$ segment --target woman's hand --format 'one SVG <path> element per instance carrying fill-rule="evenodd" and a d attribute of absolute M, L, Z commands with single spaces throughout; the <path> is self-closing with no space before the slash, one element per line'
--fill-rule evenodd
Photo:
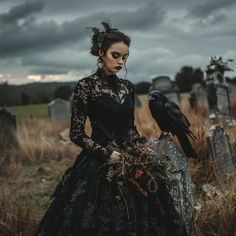
<path fill-rule="evenodd" d="M 115 162 L 120 161 L 121 157 L 121 154 L 119 152 L 115 151 L 113 151 L 111 155 L 110 156 L 109 162 L 110 161 L 111 162 Z"/>

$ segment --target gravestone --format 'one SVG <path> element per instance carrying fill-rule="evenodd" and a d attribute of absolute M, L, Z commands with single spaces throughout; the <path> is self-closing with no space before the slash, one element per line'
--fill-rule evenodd
<path fill-rule="evenodd" d="M 207 139 L 208 145 L 212 158 L 215 160 L 216 164 L 216 168 L 218 175 L 222 176 L 223 175 L 230 174 L 234 174 L 236 173 L 234 163 L 231 146 L 229 141 L 229 137 L 224 128 L 219 126 L 220 125 L 216 125 L 211 127 L 208 131 L 208 135 Z"/>
<path fill-rule="evenodd" d="M 190 106 L 193 110 L 194 109 L 197 107 L 197 100 L 196 95 L 197 94 L 190 92 L 189 101 Z"/>
<path fill-rule="evenodd" d="M 155 90 L 156 89 L 162 92 L 166 92 L 171 90 L 172 89 L 172 85 L 169 77 L 167 76 L 159 76 L 155 78 L 152 81 L 152 90 Z"/>
<path fill-rule="evenodd" d="M 59 133 L 59 135 L 60 143 L 66 144 L 64 143 L 70 143 L 71 141 L 69 135 L 70 131 L 69 128 L 66 128 L 66 129 Z"/>
<path fill-rule="evenodd" d="M 73 92 L 69 98 L 70 108 L 70 112 L 72 112 L 72 108 L 73 96 Z"/>
<path fill-rule="evenodd" d="M 137 108 L 139 108 L 143 105 L 142 104 L 138 96 L 135 94 L 135 107 Z"/>
<path fill-rule="evenodd" d="M 16 117 L 4 108 L 0 108 L 0 151 L 3 152 L 8 150 L 12 148 L 17 148 L 19 147 L 18 136 L 17 138 L 16 127 L 17 127 L 16 122 Z"/>
<path fill-rule="evenodd" d="M 71 115 L 71 105 L 69 101 L 66 101 L 62 99 L 56 98 L 58 99 L 56 99 L 48 104 L 48 109 L 50 120 L 56 122 L 69 122 Z"/>
<path fill-rule="evenodd" d="M 202 106 L 207 105 L 207 92 L 205 86 L 199 83 L 195 83 L 192 87 L 192 89 L 190 95 L 190 105 L 191 103 L 191 99 L 193 100 L 192 103 L 193 101 L 193 106 L 190 107 L 194 107 L 194 105 L 197 105 Z"/>
<path fill-rule="evenodd" d="M 154 90 L 158 90 L 164 94 L 168 99 L 176 103 L 179 103 L 180 98 L 178 89 L 177 88 L 174 84 L 170 79 L 168 76 L 157 76 L 159 77 L 155 77 L 152 81 L 152 84 L 150 88 L 150 92 Z"/>
<path fill-rule="evenodd" d="M 206 83 L 207 90 L 207 94 L 208 104 L 210 112 L 209 118 L 212 119 L 216 119 L 218 112 L 217 102 L 216 89 L 215 83 L 212 79 L 208 79 Z"/>
<path fill-rule="evenodd" d="M 210 114 L 209 118 L 214 121 L 217 117 L 219 115 L 223 115 L 226 120 L 226 121 L 230 127 L 231 126 L 235 125 L 235 121 L 233 118 L 231 110 L 230 101 L 229 86 L 224 75 L 225 71 L 231 71 L 233 70 L 228 67 L 228 61 L 232 62 L 231 58 L 225 62 L 223 61 L 221 57 L 217 58 L 216 57 L 212 57 L 209 65 L 207 65 L 207 71 L 206 69 L 207 77 L 207 86 L 208 102 L 210 110 Z"/>
<path fill-rule="evenodd" d="M 192 196 L 192 185 L 191 178 L 189 172 L 189 167 L 186 155 L 184 153 L 181 149 L 179 149 L 169 136 L 163 136 L 158 140 L 154 140 L 152 144 L 157 156 L 159 156 L 164 162 L 168 163 L 167 174 L 169 179 L 170 185 L 170 192 L 174 200 L 175 207 L 178 212 L 182 217 L 186 225 L 187 230 L 190 231 L 191 220 L 192 216 L 193 203 Z"/>
<path fill-rule="evenodd" d="M 216 88 L 217 104 L 218 112 L 223 115 L 228 116 L 232 116 L 230 105 L 230 100 L 228 86 L 224 84 L 218 84 L 217 83 Z"/>
<path fill-rule="evenodd" d="M 172 92 L 168 92 L 164 93 L 165 95 L 169 100 L 174 102 L 178 104 L 180 100 L 180 97 L 178 92 L 174 91 Z"/>

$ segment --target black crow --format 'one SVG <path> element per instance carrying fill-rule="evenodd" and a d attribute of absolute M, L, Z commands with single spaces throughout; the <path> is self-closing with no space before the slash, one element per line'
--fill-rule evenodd
<path fill-rule="evenodd" d="M 159 90 L 155 90 L 149 93 L 149 108 L 153 117 L 157 123 L 163 133 L 165 132 L 169 132 L 173 135 L 176 135 L 180 143 L 183 150 L 187 157 L 197 158 L 197 155 L 192 146 L 188 138 L 188 136 L 195 141 L 196 137 L 190 129 L 190 123 L 186 117 L 181 111 L 178 105 L 172 101 L 171 101 L 163 94 Z"/>

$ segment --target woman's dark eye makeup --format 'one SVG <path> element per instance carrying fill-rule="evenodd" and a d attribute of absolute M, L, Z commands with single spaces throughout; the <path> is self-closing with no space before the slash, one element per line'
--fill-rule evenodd
<path fill-rule="evenodd" d="M 121 55 L 120 53 L 116 52 L 112 52 L 112 56 L 114 59 L 118 59 Z M 121 58 L 124 60 L 126 60 L 128 56 L 128 54 L 125 55 Z"/>

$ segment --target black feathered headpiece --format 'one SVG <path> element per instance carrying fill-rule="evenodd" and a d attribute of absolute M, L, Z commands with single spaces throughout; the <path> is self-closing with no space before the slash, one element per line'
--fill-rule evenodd
<path fill-rule="evenodd" d="M 115 28 L 112 28 L 111 24 L 107 22 L 103 21 L 102 23 L 101 21 L 101 25 L 103 25 L 103 29 L 98 28 L 96 27 L 92 27 L 91 29 L 93 34 L 92 39 L 92 40 L 94 43 L 98 43 L 98 46 L 100 50 L 101 48 L 105 38 L 108 37 L 109 39 L 109 34 L 114 32 L 119 30 Z"/>

